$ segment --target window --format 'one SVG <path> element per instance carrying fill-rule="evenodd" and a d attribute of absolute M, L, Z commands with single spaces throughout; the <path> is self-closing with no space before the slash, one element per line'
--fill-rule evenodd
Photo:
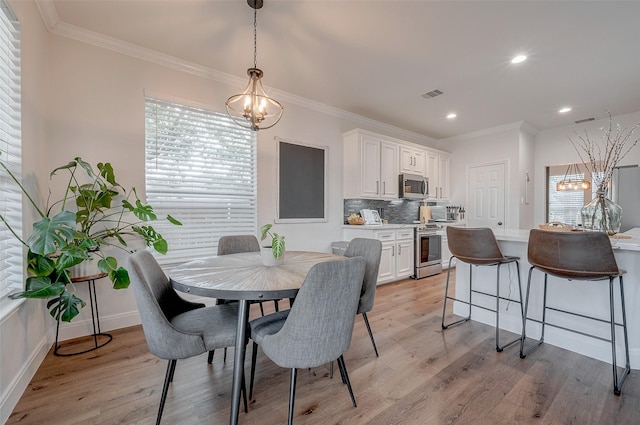
<path fill-rule="evenodd" d="M 154 228 L 163 235 L 169 244 L 169 253 L 157 259 L 164 264 L 176 263 L 197 257 L 215 255 L 219 238 L 224 235 L 241 234 L 257 234 L 257 166 L 256 137 L 254 132 L 240 127 L 225 115 L 203 109 L 158 99 L 146 97 L 146 190 L 147 200 L 154 208 L 159 218 L 169 213 L 183 223 L 183 227 L 157 222 L 153 223 Z"/>
<path fill-rule="evenodd" d="M 566 178 L 575 180 L 583 178 L 589 180 L 589 175 L 582 164 L 578 166 L 580 172 L 577 174 L 567 174 L 567 166 L 565 165 L 547 167 L 547 222 L 559 222 L 573 225 L 575 226 L 581 224 L 581 208 L 592 200 L 595 194 L 596 187 L 592 181 L 591 189 L 583 191 L 556 191 L 556 184 Z"/>
<path fill-rule="evenodd" d="M 19 24 L 5 0 L 0 0 L 0 159 L 17 178 L 21 179 L 21 140 L 20 51 Z M 23 288 L 23 246 L 11 232 L 4 223 L 0 223 L 0 296 L 15 288 Z M 9 176 L 3 168 L 0 172 L 0 214 L 17 235 L 22 236 L 22 193 L 20 188 Z"/>

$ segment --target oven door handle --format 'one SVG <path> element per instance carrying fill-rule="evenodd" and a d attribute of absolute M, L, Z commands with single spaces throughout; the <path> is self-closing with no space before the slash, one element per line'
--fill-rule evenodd
<path fill-rule="evenodd" d="M 422 182 L 421 188 L 423 197 L 424 196 L 427 196 L 428 192 L 428 183 L 426 179 L 423 179 Z"/>

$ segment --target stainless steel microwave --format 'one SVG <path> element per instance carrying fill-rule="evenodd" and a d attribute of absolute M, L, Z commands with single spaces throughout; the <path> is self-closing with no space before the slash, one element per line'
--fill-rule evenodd
<path fill-rule="evenodd" d="M 408 174 L 401 174 L 399 177 L 400 186 L 399 191 L 401 198 L 424 199 L 428 197 L 429 191 L 428 178 L 423 176 Z"/>

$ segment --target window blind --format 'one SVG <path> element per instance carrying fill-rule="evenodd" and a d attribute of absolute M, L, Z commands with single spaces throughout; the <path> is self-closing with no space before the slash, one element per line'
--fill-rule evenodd
<path fill-rule="evenodd" d="M 582 222 L 580 212 L 585 203 L 585 191 L 556 191 L 556 184 L 566 178 L 564 174 L 561 175 L 550 175 L 548 181 L 548 194 L 549 198 L 548 209 L 548 222 L 558 222 L 576 225 Z M 584 178 L 584 173 L 568 175 L 566 177 L 575 180 Z"/>
<path fill-rule="evenodd" d="M 20 41 L 19 24 L 5 0 L 0 0 L 0 159 L 17 178 L 21 180 L 21 109 L 20 64 Z M 0 223 L 0 296 L 15 288 L 23 289 L 23 246 L 11 232 L 5 223 Z M 22 193 L 20 188 L 9 176 L 5 170 L 0 169 L 0 213 L 18 236 L 22 237 Z"/>
<path fill-rule="evenodd" d="M 152 204 L 159 218 L 169 214 L 182 222 L 183 226 L 175 226 L 163 221 L 150 223 L 168 240 L 169 250 L 166 256 L 157 256 L 159 263 L 168 264 L 180 262 L 198 257 L 216 255 L 219 238 L 224 235 L 237 234 L 257 234 L 257 157 L 255 132 L 240 127 L 225 115 L 203 109 L 154 98 L 146 97 L 146 189 L 147 203 Z"/>

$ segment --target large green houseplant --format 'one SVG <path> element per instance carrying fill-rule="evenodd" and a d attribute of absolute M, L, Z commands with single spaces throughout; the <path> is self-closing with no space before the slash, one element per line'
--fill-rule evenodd
<path fill-rule="evenodd" d="M 18 239 L 28 248 L 27 261 L 28 275 L 24 291 L 12 294 L 11 298 L 32 298 L 49 299 L 46 306 L 56 320 L 71 321 L 87 303 L 74 294 L 75 288 L 72 282 L 71 268 L 86 261 L 97 261 L 98 269 L 107 274 L 115 289 L 127 288 L 130 282 L 127 269 L 119 265 L 115 257 L 106 255 L 104 247 L 116 247 L 132 253 L 129 244 L 134 239 L 143 240 L 146 245 L 163 254 L 168 251 L 167 241 L 146 222 L 158 220 L 151 205 L 141 203 L 134 187 L 127 191 L 116 180 L 111 163 L 97 163 L 97 171 L 88 163 L 77 157 L 67 164 L 53 170 L 50 175 L 51 179 L 59 173 L 68 172 L 69 176 L 60 199 L 51 203 L 51 189 L 44 209 L 40 208 L 34 199 L 1 160 L 0 165 L 20 187 L 40 218 L 33 225 L 33 232 L 25 242 L 16 234 L 1 214 L 0 219 Z M 168 215 L 168 221 L 176 225 L 182 224 Z"/>

